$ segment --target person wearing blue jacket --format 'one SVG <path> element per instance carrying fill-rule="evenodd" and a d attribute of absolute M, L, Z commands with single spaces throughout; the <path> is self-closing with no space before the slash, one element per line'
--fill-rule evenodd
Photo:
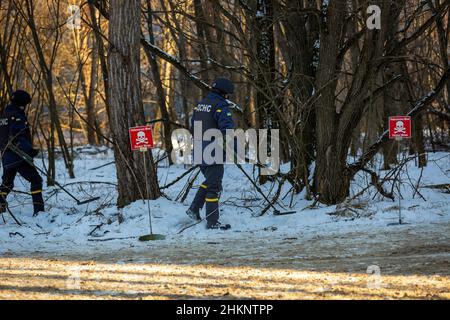
<path fill-rule="evenodd" d="M 201 122 L 202 128 L 201 137 L 209 129 L 219 129 L 225 138 L 226 129 L 234 129 L 235 125 L 229 107 L 228 96 L 234 93 L 234 84 L 229 80 L 225 78 L 217 78 L 213 84 L 211 92 L 202 100 L 198 103 L 194 110 L 191 120 L 191 128 L 194 128 L 194 122 Z M 195 220 L 200 221 L 200 211 L 206 203 L 206 213 L 207 229 L 229 230 L 232 227 L 228 224 L 222 224 L 218 221 L 220 216 L 219 209 L 219 204 L 220 194 L 222 190 L 222 181 L 224 173 L 224 166 L 223 162 L 220 163 L 206 164 L 203 158 L 200 169 L 205 179 L 198 190 L 190 207 L 186 212 L 188 216 Z M 211 143 L 210 141 L 194 141 L 194 160 L 196 157 L 196 149 L 203 152 L 207 145 Z M 202 143 L 201 148 L 195 148 L 195 143 Z"/>
<path fill-rule="evenodd" d="M 45 211 L 44 202 L 42 195 L 42 179 L 34 166 L 15 153 L 8 147 L 12 144 L 33 159 L 38 155 L 38 151 L 33 148 L 32 138 L 25 110 L 27 105 L 32 102 L 30 94 L 22 90 L 16 90 L 11 97 L 11 102 L 5 109 L 0 117 L 0 154 L 2 157 L 3 170 L 2 183 L 0 187 L 0 213 L 5 212 L 7 204 L 6 199 L 9 193 L 13 190 L 15 177 L 18 173 L 31 184 L 31 193 L 33 201 L 34 215 L 39 213 Z"/>

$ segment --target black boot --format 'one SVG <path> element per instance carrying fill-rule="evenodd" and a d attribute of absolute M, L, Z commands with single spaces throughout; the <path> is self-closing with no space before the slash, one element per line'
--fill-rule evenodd
<path fill-rule="evenodd" d="M 6 197 L 6 193 L 0 192 L 1 193 L 0 196 L 0 214 L 5 213 L 6 211 L 7 206 Z"/>
<path fill-rule="evenodd" d="M 33 216 L 35 217 L 40 213 L 41 213 L 45 212 L 45 208 L 43 203 L 38 203 L 40 204 L 34 204 L 34 212 Z"/>
<path fill-rule="evenodd" d="M 34 217 L 35 217 L 39 215 L 41 213 L 45 212 L 45 209 L 43 205 L 40 207 L 36 207 L 35 205 L 34 210 L 33 218 Z"/>
<path fill-rule="evenodd" d="M 44 202 L 41 191 L 40 193 L 36 193 L 32 194 L 34 212 L 33 216 L 37 216 L 39 213 L 44 212 L 45 212 Z"/>

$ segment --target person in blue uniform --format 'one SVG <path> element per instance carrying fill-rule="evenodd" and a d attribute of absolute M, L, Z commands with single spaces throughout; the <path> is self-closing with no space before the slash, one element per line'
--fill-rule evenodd
<path fill-rule="evenodd" d="M 33 202 L 34 216 L 39 213 L 45 211 L 44 202 L 42 195 L 42 179 L 33 164 L 26 161 L 20 156 L 12 151 L 9 146 L 13 145 L 32 159 L 38 155 L 38 151 L 33 148 L 32 138 L 25 110 L 27 105 L 31 103 L 31 98 L 30 94 L 22 90 L 17 90 L 12 95 L 10 104 L 4 110 L 0 118 L 0 153 L 2 157 L 3 174 L 0 189 L 0 213 L 5 212 L 7 204 L 6 199 L 8 195 L 14 188 L 14 181 L 18 173 L 31 184 L 31 193 Z"/>
<path fill-rule="evenodd" d="M 191 122 L 191 128 L 194 128 L 194 122 L 201 122 L 202 128 L 202 138 L 204 132 L 210 129 L 219 129 L 225 138 L 226 129 L 234 129 L 235 125 L 232 116 L 227 100 L 229 96 L 234 93 L 234 84 L 229 80 L 225 78 L 217 78 L 213 84 L 211 92 L 195 106 Z M 206 203 L 206 213 L 207 229 L 214 229 L 227 230 L 232 227 L 228 224 L 222 224 L 219 220 L 220 215 L 219 210 L 219 204 L 220 194 L 222 190 L 222 181 L 224 173 L 224 166 L 223 162 L 219 163 L 207 164 L 203 160 L 200 165 L 200 169 L 205 179 L 198 190 L 190 207 L 186 212 L 188 216 L 197 221 L 201 220 L 200 215 L 200 211 Z M 195 143 L 202 143 L 201 150 L 203 152 L 205 148 L 210 142 L 194 140 L 194 160 L 196 157 L 195 152 Z"/>

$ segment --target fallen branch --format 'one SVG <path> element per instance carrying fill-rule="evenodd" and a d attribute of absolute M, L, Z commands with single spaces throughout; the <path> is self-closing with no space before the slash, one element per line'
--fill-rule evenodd
<path fill-rule="evenodd" d="M 136 236 L 130 236 L 132 237 L 113 238 L 99 239 L 89 239 L 86 241 L 99 242 L 103 242 L 117 240 L 135 239 L 139 238 Z"/>
<path fill-rule="evenodd" d="M 281 193 L 283 185 L 286 180 L 285 176 L 283 176 L 282 180 L 279 182 L 277 190 L 274 196 L 271 200 L 271 201 L 263 210 L 258 216 L 258 217 L 262 216 L 271 208 L 277 203 Z M 277 210 L 276 212 L 275 210 L 274 215 L 280 215 L 282 214 L 277 214 Z"/>
<path fill-rule="evenodd" d="M 450 183 L 446 184 L 442 184 L 430 185 L 422 186 L 422 188 L 437 189 L 449 189 L 450 191 Z"/>
<path fill-rule="evenodd" d="M 106 164 L 96 167 L 90 169 L 88 170 L 92 171 L 103 168 L 104 167 L 114 164 L 115 164 L 115 161 L 111 161 L 113 162 L 110 162 Z"/>
<path fill-rule="evenodd" d="M 9 233 L 10 238 L 11 237 L 14 236 L 18 236 L 16 235 L 23 237 L 21 238 L 25 238 L 25 236 L 24 236 L 19 232 L 13 232 Z"/>
<path fill-rule="evenodd" d="M 184 202 L 188 195 L 195 181 L 199 175 L 201 171 L 199 169 L 193 176 L 193 177 L 189 179 L 188 183 L 186 185 L 179 194 L 176 199 L 176 201 L 180 201 L 182 203 Z"/>
<path fill-rule="evenodd" d="M 194 166 L 185 172 L 177 178 L 168 184 L 160 188 L 161 190 L 166 189 L 170 187 L 175 184 L 181 180 L 187 175 L 193 171 L 197 168 L 198 168 L 198 164 L 197 166 Z"/>
<path fill-rule="evenodd" d="M 13 219 L 17 225 L 22 226 L 22 223 L 16 218 L 12 212 L 9 207 L 9 205 L 6 205 L 6 209 L 9 214 Z"/>
<path fill-rule="evenodd" d="M 387 192 L 383 187 L 383 183 L 380 183 L 378 175 L 373 171 L 369 169 L 365 168 L 361 169 L 365 172 L 369 173 L 371 177 L 371 183 L 377 190 L 381 195 L 392 200 L 393 202 L 395 199 L 395 198 L 392 192 Z"/>
<path fill-rule="evenodd" d="M 89 232 L 88 236 L 92 236 L 92 235 L 95 231 L 100 229 L 100 228 L 106 224 L 102 223 L 96 226 L 95 227 L 91 232 Z"/>
<path fill-rule="evenodd" d="M 117 184 L 115 183 L 110 182 L 92 181 L 79 181 L 77 182 L 72 182 L 64 185 L 64 187 L 80 184 L 103 184 L 110 185 L 116 187 L 117 187 Z"/>

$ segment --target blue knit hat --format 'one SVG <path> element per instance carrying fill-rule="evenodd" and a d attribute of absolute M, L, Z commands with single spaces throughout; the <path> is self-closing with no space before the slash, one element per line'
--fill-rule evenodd
<path fill-rule="evenodd" d="M 234 92 L 234 85 L 229 79 L 220 77 L 213 82 L 212 88 L 218 91 L 223 94 L 233 94 Z"/>
<path fill-rule="evenodd" d="M 32 100 L 30 94 L 27 92 L 23 90 L 17 90 L 12 94 L 11 101 L 12 102 L 20 106 L 25 106 L 29 104 Z"/>

